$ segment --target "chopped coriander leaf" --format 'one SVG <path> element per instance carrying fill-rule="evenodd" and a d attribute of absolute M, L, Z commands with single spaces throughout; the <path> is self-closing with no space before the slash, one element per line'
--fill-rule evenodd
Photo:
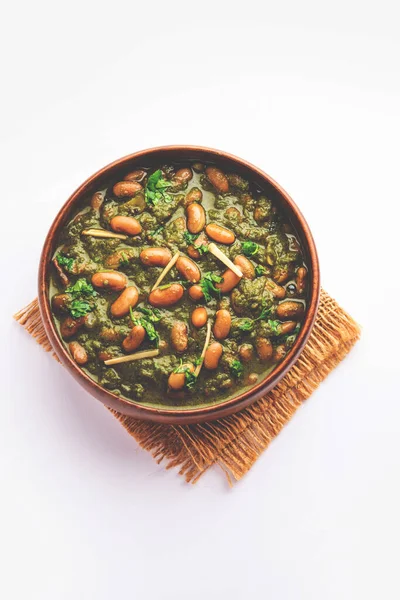
<path fill-rule="evenodd" d="M 92 308 L 90 304 L 86 301 L 77 300 L 73 300 L 69 308 L 71 315 L 75 318 L 79 318 L 84 316 L 88 313 L 91 312 Z"/>
<path fill-rule="evenodd" d="M 172 201 L 172 196 L 168 194 L 164 191 L 170 187 L 172 183 L 164 179 L 162 171 L 158 168 L 148 179 L 147 184 L 145 190 L 145 200 L 147 204 L 151 205 L 155 205 L 162 200 L 168 203 Z"/>
<path fill-rule="evenodd" d="M 261 265 L 257 265 L 255 268 L 256 277 L 259 277 L 264 275 L 268 272 L 267 271 L 265 267 Z"/>
<path fill-rule="evenodd" d="M 215 283 L 223 283 L 223 277 L 222 277 L 210 272 L 206 272 L 200 281 L 200 285 L 205 299 L 208 303 L 212 298 L 214 296 L 220 297 L 221 293 L 219 289 L 215 287 Z"/>
<path fill-rule="evenodd" d="M 244 318 L 246 319 L 242 319 L 238 326 L 238 328 L 242 331 L 252 331 L 254 327 L 254 320 L 248 319 L 250 318 Z"/>
<path fill-rule="evenodd" d="M 127 254 L 123 251 L 121 251 L 120 254 L 121 258 L 122 256 L 122 261 L 120 261 L 120 266 L 129 266 L 129 260 Z"/>
<path fill-rule="evenodd" d="M 61 253 L 57 254 L 56 259 L 59 265 L 64 266 L 68 269 L 66 270 L 71 270 L 73 266 L 74 260 L 73 258 L 68 257 Z"/>
<path fill-rule="evenodd" d="M 184 237 L 185 241 L 189 244 L 193 244 L 196 239 L 198 238 L 199 234 L 193 234 L 187 231 L 184 232 Z"/>
<path fill-rule="evenodd" d="M 145 317 L 141 318 L 135 317 L 133 313 L 132 307 L 130 307 L 130 314 L 133 325 L 140 325 L 145 329 L 147 336 L 150 341 L 155 341 L 157 348 L 159 343 L 159 335 L 156 330 L 153 323 Z"/>
<path fill-rule="evenodd" d="M 259 249 L 259 245 L 256 243 L 251 241 L 247 241 L 242 243 L 242 249 L 244 254 L 249 257 L 253 256 L 257 253 Z"/>
<path fill-rule="evenodd" d="M 235 378 L 239 378 L 243 375 L 244 369 L 243 364 L 239 361 L 240 360 L 234 359 L 230 365 L 230 369 L 232 374 Z"/>
<path fill-rule="evenodd" d="M 162 316 L 160 311 L 159 310 L 155 308 L 151 309 L 144 307 L 138 307 L 136 310 L 144 314 L 148 320 L 154 323 L 160 321 Z"/>
<path fill-rule="evenodd" d="M 197 377 L 191 369 L 191 366 L 188 364 L 184 364 L 182 360 L 182 358 L 178 367 L 174 369 L 173 373 L 184 373 L 185 375 L 185 385 L 188 389 L 192 389 L 196 383 L 197 381 Z"/>
<path fill-rule="evenodd" d="M 201 255 L 205 254 L 209 252 L 209 248 L 207 245 L 201 244 L 200 246 L 194 245 L 195 248 L 199 253 Z"/>
<path fill-rule="evenodd" d="M 165 226 L 161 225 L 154 230 L 154 231 L 149 233 L 150 236 L 153 237 L 159 234 L 165 228 L 163 227 Z"/>
<path fill-rule="evenodd" d="M 96 297 L 98 294 L 94 289 L 91 283 L 90 283 L 84 278 L 79 278 L 73 285 L 68 287 L 65 291 L 71 294 L 75 297 L 82 295 L 85 296 L 91 296 Z"/>
<path fill-rule="evenodd" d="M 267 323 L 271 330 L 273 335 L 278 336 L 280 335 L 280 322 L 276 320 L 268 320 Z"/>

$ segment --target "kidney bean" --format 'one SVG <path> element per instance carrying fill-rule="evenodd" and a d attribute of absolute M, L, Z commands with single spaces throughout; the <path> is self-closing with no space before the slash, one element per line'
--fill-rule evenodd
<path fill-rule="evenodd" d="M 223 282 L 216 284 L 215 283 L 215 287 L 223 293 L 227 293 L 231 291 L 239 282 L 241 278 L 236 275 L 231 269 L 228 269 L 222 274 Z"/>
<path fill-rule="evenodd" d="M 168 264 L 172 257 L 171 251 L 167 248 L 157 247 L 151 247 L 143 250 L 140 254 L 140 261 L 147 266 L 153 266 L 164 267 Z"/>
<path fill-rule="evenodd" d="M 222 345 L 218 342 L 212 342 L 208 347 L 205 353 L 204 360 L 204 367 L 209 370 L 213 370 L 217 369 L 220 359 L 222 355 L 223 349 Z"/>
<path fill-rule="evenodd" d="M 186 324 L 182 321 L 175 321 L 171 329 L 171 341 L 172 345 L 177 352 L 183 352 L 187 349 L 188 343 L 188 330 Z"/>
<path fill-rule="evenodd" d="M 204 295 L 201 286 L 196 284 L 196 285 L 191 286 L 188 291 L 189 297 L 194 301 L 198 301 L 203 299 Z"/>
<path fill-rule="evenodd" d="M 61 322 L 60 327 L 60 331 L 61 335 L 64 339 L 68 339 L 75 335 L 79 329 L 83 324 L 83 318 L 75 319 L 70 316 L 68 316 Z"/>
<path fill-rule="evenodd" d="M 87 353 L 85 349 L 82 345 L 75 341 L 74 341 L 70 343 L 69 344 L 69 349 L 72 356 L 72 357 L 77 364 L 82 366 L 88 362 L 88 357 Z"/>
<path fill-rule="evenodd" d="M 109 352 L 105 350 L 100 350 L 97 355 L 99 360 L 104 361 L 113 358 L 113 355 Z"/>
<path fill-rule="evenodd" d="M 197 248 L 197 247 L 203 245 L 207 245 L 208 243 L 208 239 L 204 233 L 202 231 L 196 239 L 194 243 L 188 246 L 187 251 L 188 255 L 193 259 L 197 260 L 202 256 Z"/>
<path fill-rule="evenodd" d="M 298 318 L 302 316 L 304 312 L 304 308 L 302 303 L 294 301 L 288 301 L 281 302 L 277 307 L 276 312 L 277 317 L 281 319 Z"/>
<path fill-rule="evenodd" d="M 181 276 L 192 283 L 196 283 L 200 281 L 201 275 L 200 271 L 196 264 L 189 258 L 180 255 L 176 263 L 176 267 Z"/>
<path fill-rule="evenodd" d="M 184 202 L 184 206 L 187 206 L 192 203 L 195 202 L 201 203 L 203 195 L 201 190 L 196 187 L 194 187 L 190 189 L 186 195 Z"/>
<path fill-rule="evenodd" d="M 122 263 L 125 263 L 135 257 L 136 251 L 132 248 L 128 248 L 126 247 L 120 250 L 119 250 L 108 256 L 105 260 L 105 265 L 112 269 L 118 269 Z"/>
<path fill-rule="evenodd" d="M 184 292 L 184 289 L 182 285 L 175 283 L 168 286 L 170 287 L 164 289 L 158 288 L 151 292 L 148 298 L 148 300 L 152 306 L 159 308 L 166 307 L 176 304 L 182 297 Z"/>
<path fill-rule="evenodd" d="M 231 326 L 231 316 L 228 310 L 224 309 L 221 309 L 216 312 L 216 317 L 213 328 L 214 337 L 220 340 L 221 339 L 225 339 L 229 334 Z"/>
<path fill-rule="evenodd" d="M 123 340 L 122 345 L 123 349 L 127 352 L 132 352 L 138 348 L 144 340 L 145 336 L 145 330 L 143 326 L 139 325 L 135 325 L 131 330 L 127 337 Z"/>
<path fill-rule="evenodd" d="M 192 170 L 189 168 L 180 168 L 175 174 L 174 178 L 180 180 L 185 183 L 191 180 L 193 176 Z"/>
<path fill-rule="evenodd" d="M 201 328 L 202 327 L 207 323 L 208 317 L 207 311 L 205 307 L 198 307 L 192 312 L 191 317 L 192 324 L 197 328 Z"/>
<path fill-rule="evenodd" d="M 220 193 L 225 193 L 229 191 L 229 183 L 227 178 L 223 172 L 219 169 L 215 167 L 207 167 L 205 172 L 209 180 L 216 190 Z"/>
<path fill-rule="evenodd" d="M 201 232 L 205 225 L 206 219 L 204 208 L 200 204 L 196 203 L 191 203 L 186 207 L 187 221 L 187 227 L 190 233 L 195 234 Z"/>
<path fill-rule="evenodd" d="M 219 243 L 228 245 L 232 244 L 235 240 L 235 234 L 230 230 L 215 223 L 211 223 L 205 228 L 206 233 L 210 238 Z"/>
<path fill-rule="evenodd" d="M 272 277 L 276 283 L 281 284 L 285 283 L 288 280 L 289 276 L 289 269 L 286 267 L 275 267 L 273 271 Z"/>
<path fill-rule="evenodd" d="M 143 189 L 141 184 L 136 181 L 122 181 L 114 184 L 113 191 L 114 195 L 120 198 L 132 197 L 139 191 Z"/>
<path fill-rule="evenodd" d="M 306 286 L 307 271 L 304 267 L 300 267 L 297 271 L 296 276 L 296 281 L 297 291 L 300 295 L 304 294 L 304 293 Z"/>
<path fill-rule="evenodd" d="M 265 288 L 269 290 L 276 298 L 281 299 L 285 298 L 286 292 L 286 290 L 282 287 L 278 285 L 271 279 L 267 279 L 265 284 Z"/>
<path fill-rule="evenodd" d="M 91 207 L 95 210 L 99 210 L 104 200 L 104 196 L 103 192 L 97 191 L 92 195 L 91 202 Z"/>
<path fill-rule="evenodd" d="M 62 285 L 65 287 L 69 286 L 70 282 L 68 277 L 67 276 L 64 272 L 62 268 L 59 264 L 57 259 L 55 257 L 52 261 L 53 264 L 57 273 L 59 279 Z"/>
<path fill-rule="evenodd" d="M 238 255 L 234 260 L 234 264 L 237 265 L 242 272 L 244 278 L 252 280 L 255 278 L 255 269 L 253 265 L 250 260 L 246 257 L 242 255 Z"/>
<path fill-rule="evenodd" d="M 256 373 L 250 373 L 247 378 L 247 384 L 249 385 L 253 385 L 257 382 L 258 378 L 258 374 Z"/>
<path fill-rule="evenodd" d="M 241 361 L 244 362 L 248 362 L 252 359 L 253 355 L 253 346 L 250 344 L 244 343 L 246 344 L 241 344 L 239 347 L 239 356 Z"/>
<path fill-rule="evenodd" d="M 273 348 L 271 343 L 269 339 L 262 337 L 256 337 L 256 349 L 259 359 L 263 361 L 270 360 L 273 354 Z"/>
<path fill-rule="evenodd" d="M 291 332 L 296 328 L 297 324 L 297 322 L 293 321 L 287 321 L 283 323 L 281 323 L 278 327 L 279 335 L 285 335 Z"/>
<path fill-rule="evenodd" d="M 134 308 L 138 301 L 139 296 L 138 291 L 135 286 L 130 286 L 125 289 L 113 303 L 110 309 L 112 316 L 119 318 L 129 314 L 130 310 L 130 307 Z"/>
<path fill-rule="evenodd" d="M 234 207 L 229 207 L 225 212 L 225 216 L 230 220 L 233 222 L 241 222 L 243 219 L 242 215 L 238 209 Z"/>
<path fill-rule="evenodd" d="M 134 236 L 140 234 L 142 230 L 141 224 L 135 218 L 127 216 L 116 216 L 111 219 L 110 225 L 114 232 L 119 232 Z"/>
<path fill-rule="evenodd" d="M 194 171 L 197 173 L 200 173 L 204 171 L 204 164 L 203 164 L 199 162 L 194 162 L 192 166 Z"/>
<path fill-rule="evenodd" d="M 123 338 L 123 334 L 117 329 L 112 327 L 102 327 L 99 334 L 99 338 L 103 341 L 107 342 L 112 343 L 120 342 Z"/>
<path fill-rule="evenodd" d="M 131 172 L 126 175 L 122 178 L 126 181 L 131 181 L 142 182 L 146 176 L 146 172 L 142 169 L 138 169 Z"/>
<path fill-rule="evenodd" d="M 67 305 L 69 298 L 70 297 L 66 294 L 57 294 L 53 296 L 52 301 L 52 307 L 54 311 L 54 312 L 59 313 L 66 312 L 67 310 Z"/>
<path fill-rule="evenodd" d="M 178 390 L 182 389 L 185 385 L 186 379 L 185 372 L 179 373 L 174 372 L 170 374 L 168 381 L 168 386 L 173 390 Z M 187 367 L 188 370 L 193 373 L 196 369 L 192 363 L 187 363 L 181 366 L 183 367 Z"/>
<path fill-rule="evenodd" d="M 92 285 L 98 288 L 107 290 L 118 291 L 122 290 L 126 287 L 127 283 L 127 278 L 124 273 L 116 271 L 109 271 L 105 272 L 99 272 L 95 273 L 92 277 Z"/>
<path fill-rule="evenodd" d="M 280 345 L 276 346 L 273 353 L 273 360 L 277 362 L 278 362 L 282 361 L 285 357 L 287 353 L 284 343 Z"/>

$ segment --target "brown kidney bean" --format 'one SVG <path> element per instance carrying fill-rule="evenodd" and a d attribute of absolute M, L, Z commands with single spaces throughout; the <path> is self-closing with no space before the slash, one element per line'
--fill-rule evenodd
<path fill-rule="evenodd" d="M 120 250 L 119 250 L 108 256 L 105 260 L 105 265 L 110 268 L 114 269 L 118 269 L 121 265 L 123 263 L 132 259 L 135 255 L 135 250 L 132 248 L 126 248 L 126 247 Z"/>
<path fill-rule="evenodd" d="M 201 190 L 196 187 L 194 187 L 190 189 L 186 195 L 184 202 L 184 206 L 187 206 L 192 203 L 195 202 L 201 203 L 203 195 Z"/>
<path fill-rule="evenodd" d="M 197 328 L 201 328 L 202 327 L 207 323 L 208 317 L 207 311 L 205 307 L 198 307 L 192 312 L 191 317 L 192 324 Z"/>
<path fill-rule="evenodd" d="M 204 164 L 203 164 L 199 162 L 194 162 L 192 166 L 194 171 L 197 173 L 200 173 L 204 171 Z"/>
<path fill-rule="evenodd" d="M 135 218 L 127 216 L 116 216 L 111 219 L 110 225 L 114 232 L 119 232 L 134 236 L 140 234 L 142 230 L 141 224 Z"/>
<path fill-rule="evenodd" d="M 302 303 L 294 301 L 285 301 L 278 305 L 276 310 L 276 314 L 278 318 L 283 319 L 296 318 L 300 318 L 304 312 L 304 308 Z"/>
<path fill-rule="evenodd" d="M 70 283 L 69 279 L 67 276 L 64 272 L 62 268 L 59 264 L 57 259 L 55 257 L 52 261 L 53 264 L 57 273 L 59 279 L 61 283 L 64 287 L 67 287 Z"/>
<path fill-rule="evenodd" d="M 233 221 L 240 222 L 244 219 L 243 218 L 240 212 L 237 208 L 233 207 L 229 207 L 225 212 L 226 217 L 231 220 Z"/>
<path fill-rule="evenodd" d="M 69 349 L 72 356 L 72 357 L 77 364 L 82 366 L 88 362 L 88 357 L 87 353 L 85 349 L 82 345 L 75 341 L 74 341 L 70 343 L 69 344 Z"/>
<path fill-rule="evenodd" d="M 164 267 L 168 264 L 172 257 L 171 251 L 167 248 L 157 247 L 151 247 L 143 250 L 140 254 L 140 261 L 147 266 L 155 266 Z"/>
<path fill-rule="evenodd" d="M 222 355 L 223 349 L 222 345 L 218 342 L 212 342 L 208 347 L 205 354 L 204 359 L 204 367 L 209 370 L 213 370 L 217 369 L 220 359 Z"/>
<path fill-rule="evenodd" d="M 306 286 L 307 271 L 304 267 L 300 267 L 297 271 L 296 276 L 296 285 L 298 294 L 300 295 L 304 294 L 304 293 Z"/>
<path fill-rule="evenodd" d="M 244 362 L 248 362 L 252 359 L 253 355 L 253 346 L 250 344 L 246 343 L 239 345 L 239 356 L 241 361 Z"/>
<path fill-rule="evenodd" d="M 175 174 L 174 178 L 185 182 L 187 182 L 191 180 L 193 176 L 192 170 L 189 168 L 180 168 Z"/>
<path fill-rule="evenodd" d="M 134 308 L 138 301 L 139 296 L 138 291 L 135 286 L 130 286 L 125 289 L 113 303 L 110 308 L 110 311 L 113 317 L 120 318 L 130 313 L 130 307 Z"/>
<path fill-rule="evenodd" d="M 271 279 L 267 279 L 266 281 L 265 288 L 267 288 L 276 298 L 281 299 L 285 298 L 286 292 L 284 288 L 280 286 Z"/>
<path fill-rule="evenodd" d="M 214 337 L 220 340 L 221 339 L 225 339 L 229 334 L 231 326 L 231 316 L 228 310 L 224 309 L 221 309 L 216 312 L 216 317 L 213 328 Z"/>
<path fill-rule="evenodd" d="M 138 169 L 131 172 L 126 175 L 123 179 L 126 181 L 134 181 L 141 182 L 146 177 L 146 173 L 147 172 L 142 169 Z"/>
<path fill-rule="evenodd" d="M 95 273 L 92 277 L 92 283 L 95 287 L 107 290 L 117 291 L 121 291 L 126 287 L 127 283 L 127 278 L 124 273 L 116 271 L 109 271 L 105 272 L 99 272 Z"/>
<path fill-rule="evenodd" d="M 204 294 L 202 290 L 201 286 L 196 284 L 196 285 L 191 286 L 188 291 L 189 297 L 194 301 L 198 301 L 203 299 L 204 298 Z"/>
<path fill-rule="evenodd" d="M 176 267 L 181 276 L 192 283 L 196 283 L 200 281 L 201 275 L 200 271 L 196 264 L 189 258 L 180 255 L 176 263 Z"/>
<path fill-rule="evenodd" d="M 223 293 L 227 293 L 231 291 L 239 282 L 241 278 L 236 275 L 231 269 L 228 269 L 222 274 L 223 282 L 217 284 L 214 286 Z"/>
<path fill-rule="evenodd" d="M 239 267 L 239 268 L 243 274 L 243 277 L 247 279 L 253 280 L 255 277 L 255 269 L 253 265 L 250 260 L 246 257 L 242 255 L 238 255 L 234 260 L 234 264 Z"/>
<path fill-rule="evenodd" d="M 273 353 L 273 360 L 277 362 L 279 362 L 284 359 L 287 353 L 284 343 L 280 345 L 276 346 Z"/>
<path fill-rule="evenodd" d="M 201 232 L 205 225 L 206 219 L 204 208 L 200 204 L 196 203 L 191 203 L 186 207 L 187 219 L 187 227 L 190 233 L 195 234 Z"/>
<path fill-rule="evenodd" d="M 170 306 L 175 304 L 183 297 L 184 289 L 182 285 L 175 283 L 166 288 L 162 289 L 158 288 L 151 292 L 148 298 L 148 300 L 152 306 L 159 308 Z"/>
<path fill-rule="evenodd" d="M 113 343 L 120 342 L 123 338 L 123 334 L 119 331 L 121 330 L 111 327 L 103 327 L 100 331 L 99 336 L 101 340 L 106 342 Z"/>
<path fill-rule="evenodd" d="M 67 310 L 67 305 L 69 298 L 68 294 L 57 294 L 53 296 L 52 301 L 52 307 L 55 312 L 59 313 L 66 312 Z"/>
<path fill-rule="evenodd" d="M 291 332 L 296 328 L 297 324 L 297 322 L 293 321 L 287 321 L 283 323 L 281 323 L 278 327 L 279 335 L 285 335 Z"/>
<path fill-rule="evenodd" d="M 230 230 L 215 223 L 209 223 L 206 228 L 206 233 L 210 238 L 219 243 L 229 245 L 235 242 L 235 234 Z"/>
<path fill-rule="evenodd" d="M 209 180 L 216 190 L 220 193 L 225 193 L 229 191 L 229 183 L 227 178 L 223 172 L 219 169 L 215 167 L 207 167 L 205 172 Z"/>
<path fill-rule="evenodd" d="M 248 385 L 253 385 L 257 382 L 258 378 L 258 374 L 256 373 L 250 373 L 247 378 L 247 381 Z"/>
<path fill-rule="evenodd" d="M 68 316 L 61 322 L 60 327 L 60 331 L 61 335 L 64 339 L 68 339 L 75 335 L 79 329 L 83 324 L 83 318 L 75 319 L 70 316 Z"/>
<path fill-rule="evenodd" d="M 145 330 L 143 326 L 139 325 L 135 325 L 131 330 L 127 337 L 123 340 L 122 345 L 123 349 L 127 352 L 132 352 L 138 348 L 144 340 L 145 336 Z"/>
<path fill-rule="evenodd" d="M 95 210 L 99 210 L 104 200 L 104 196 L 103 192 L 98 191 L 93 194 L 91 200 L 91 207 Z"/>
<path fill-rule="evenodd" d="M 99 360 L 104 361 L 113 358 L 113 355 L 109 352 L 105 350 L 100 350 L 97 355 Z"/>
<path fill-rule="evenodd" d="M 178 373 L 174 372 L 169 375 L 168 383 L 169 387 L 173 390 L 178 390 L 182 389 L 185 385 L 186 379 L 185 372 Z M 196 369 L 192 363 L 187 363 L 181 366 L 183 367 L 187 367 L 188 370 L 193 373 Z"/>
<path fill-rule="evenodd" d="M 262 337 L 256 337 L 256 349 L 259 359 L 263 361 L 270 360 L 273 354 L 273 348 L 271 343 L 269 339 Z"/>
<path fill-rule="evenodd" d="M 188 343 L 188 330 L 186 324 L 182 321 L 175 321 L 171 329 L 171 342 L 176 352 L 183 352 L 187 349 Z"/>
<path fill-rule="evenodd" d="M 197 247 L 203 245 L 207 245 L 208 243 L 208 239 L 204 233 L 205 232 L 201 232 L 197 238 L 194 243 L 188 246 L 187 251 L 188 255 L 193 259 L 197 260 L 202 256 L 197 248 Z"/>
<path fill-rule="evenodd" d="M 279 284 L 283 284 L 284 283 L 288 280 L 289 276 L 289 271 L 287 267 L 277 267 L 275 268 L 274 268 L 272 276 L 275 282 Z"/>
<path fill-rule="evenodd" d="M 122 181 L 114 184 L 113 191 L 114 195 L 120 198 L 133 197 L 139 190 L 143 189 L 141 184 L 136 181 Z"/>

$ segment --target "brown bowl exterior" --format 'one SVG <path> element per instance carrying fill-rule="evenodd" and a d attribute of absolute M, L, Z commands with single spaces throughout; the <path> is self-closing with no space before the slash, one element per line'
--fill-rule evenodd
<path fill-rule="evenodd" d="M 202 147 L 181 145 L 153 148 L 135 153 L 120 159 L 103 168 L 88 179 L 73 193 L 58 213 L 47 235 L 41 257 L 39 271 L 39 304 L 44 327 L 58 358 L 77 381 L 90 393 L 108 407 L 125 415 L 166 424 L 188 424 L 214 420 L 227 416 L 244 408 L 262 397 L 278 383 L 296 361 L 310 334 L 316 317 L 319 300 L 320 282 L 319 263 L 313 238 L 304 217 L 292 199 L 283 188 L 264 172 L 247 162 L 237 157 L 221 151 Z M 83 200 L 109 180 L 136 166 L 149 167 L 170 162 L 183 162 L 187 160 L 214 163 L 223 169 L 233 170 L 260 186 L 272 199 L 276 201 L 289 217 L 301 241 L 305 254 L 305 261 L 309 268 L 310 278 L 309 302 L 303 326 L 293 347 L 283 361 L 259 384 L 233 398 L 223 401 L 216 405 L 184 410 L 171 408 L 159 409 L 146 406 L 120 398 L 99 385 L 75 364 L 60 340 L 53 321 L 48 294 L 51 259 L 54 253 L 56 240 L 60 231 Z"/>

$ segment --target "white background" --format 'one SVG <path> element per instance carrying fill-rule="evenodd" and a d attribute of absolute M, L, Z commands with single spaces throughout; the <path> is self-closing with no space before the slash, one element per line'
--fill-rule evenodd
<path fill-rule="evenodd" d="M 399 350 L 399 201 L 400 73 L 399 11 L 397 1 L 189 2 L 132 2 L 13 2 L 3 8 L 0 42 L 1 78 L 0 144 L 1 162 L 1 415 L 0 426 L 2 570 L 0 596 L 6 600 L 110 599 L 173 600 L 270 598 L 277 600 L 397 599 L 400 595 L 398 575 L 400 435 Z M 189 486 L 173 471 L 166 471 L 141 450 L 104 408 L 87 394 L 11 320 L 12 313 L 35 297 L 38 260 L 45 234 L 62 203 L 85 178 L 114 159 L 143 148 L 172 143 L 202 144 L 232 152 L 263 168 L 285 187 L 302 209 L 315 235 L 321 262 L 323 285 L 363 326 L 362 341 L 297 414 L 245 478 L 230 491 L 220 471 L 209 472 L 196 486 Z"/>

